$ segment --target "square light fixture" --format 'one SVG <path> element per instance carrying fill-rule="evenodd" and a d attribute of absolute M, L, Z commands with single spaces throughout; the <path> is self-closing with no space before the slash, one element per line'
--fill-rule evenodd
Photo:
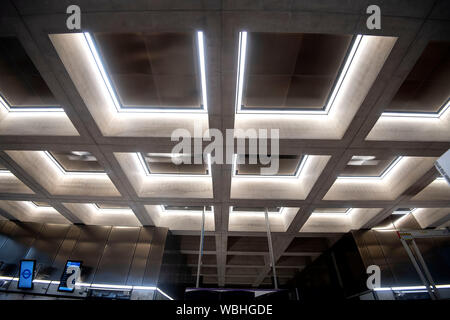
<path fill-rule="evenodd" d="M 302 156 L 300 161 L 296 168 L 295 173 L 291 175 L 266 175 L 258 174 L 260 175 L 252 174 L 238 174 L 238 154 L 234 154 L 233 156 L 232 171 L 232 177 L 235 178 L 276 178 L 297 179 L 299 178 L 308 159 L 308 155 L 304 155 Z"/>
<path fill-rule="evenodd" d="M 206 162 L 206 169 L 204 174 L 200 173 L 184 173 L 180 172 L 174 173 L 154 172 L 146 159 L 142 153 L 138 152 L 136 156 L 145 175 L 150 176 L 173 177 L 211 177 L 211 155 L 207 153 Z M 167 158 L 169 163 L 173 163 L 173 167 L 179 166 L 183 166 L 184 164 L 183 162 L 177 165 L 173 162 L 173 158 L 177 158 L 182 162 L 187 156 L 182 154 L 162 153 L 157 153 L 155 154 L 148 154 L 146 157 L 148 156 L 156 158 Z M 191 160 L 192 156 L 188 154 L 189 160 Z M 201 166 L 202 164 L 198 165 L 196 164 L 192 164 L 196 166 Z"/>
<path fill-rule="evenodd" d="M 65 169 L 63 165 L 59 162 L 51 152 L 47 151 L 43 151 L 44 154 L 46 159 L 52 163 L 62 174 L 67 175 L 88 175 L 105 176 L 108 174 L 107 173 L 103 171 L 70 171 Z M 89 153 L 87 152 L 80 152 L 74 151 L 76 152 L 71 152 L 75 155 L 73 156 L 78 156 L 82 158 L 84 155 L 89 154 L 88 156 L 94 157 Z"/>
<path fill-rule="evenodd" d="M 107 73 L 103 62 L 94 40 L 90 33 L 87 32 L 83 33 L 86 44 L 86 47 L 92 58 L 92 67 L 98 69 L 104 84 L 111 98 L 115 108 L 118 113 L 196 113 L 207 113 L 208 108 L 207 97 L 206 74 L 205 48 L 204 41 L 204 35 L 202 31 L 197 31 L 197 50 L 200 79 L 201 93 L 201 102 L 202 100 L 201 108 L 175 108 L 177 107 L 169 108 L 155 105 L 144 107 L 125 107 L 119 102 L 118 95 Z"/>
<path fill-rule="evenodd" d="M 404 158 L 401 156 L 395 158 L 389 166 L 385 169 L 383 171 L 380 175 L 374 176 L 349 176 L 341 175 L 343 176 L 338 176 L 337 179 L 356 179 L 354 180 L 362 179 L 377 180 L 381 180 L 385 178 L 401 161 Z M 362 164 L 365 161 L 359 159 L 353 161 L 363 161 Z M 365 160 L 366 162 L 368 161 L 372 161 L 375 159 L 371 159 L 369 160 Z"/>
<path fill-rule="evenodd" d="M 363 35 L 356 35 L 339 74 L 326 103 L 321 109 L 315 110 L 301 110 L 291 109 L 293 110 L 256 109 L 252 110 L 247 108 L 242 108 L 242 103 L 244 91 L 245 75 L 246 71 L 247 57 L 248 47 L 247 49 L 248 35 L 247 31 L 239 32 L 238 59 L 238 63 L 235 100 L 235 112 L 238 114 L 242 113 L 251 114 L 294 114 L 317 115 L 327 115 L 332 107 L 334 102 L 345 79 L 348 71 L 355 57 L 362 39 Z"/>
<path fill-rule="evenodd" d="M 193 214 L 197 215 L 203 213 L 203 206 L 192 206 L 170 205 L 160 205 L 161 212 L 164 214 L 179 214 L 183 215 L 188 214 Z M 214 206 L 205 206 L 205 214 L 214 214 Z"/>

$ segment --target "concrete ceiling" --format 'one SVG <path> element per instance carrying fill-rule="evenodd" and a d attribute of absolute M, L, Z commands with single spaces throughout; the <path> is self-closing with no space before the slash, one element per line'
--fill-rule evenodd
<path fill-rule="evenodd" d="M 374 227 L 387 220 L 397 208 L 419 208 L 409 215 L 423 228 L 444 226 L 450 219 L 450 187 L 440 179 L 432 163 L 450 147 L 450 110 L 436 118 L 382 116 L 384 111 L 438 112 L 449 96 L 449 69 L 450 13 L 448 1 L 384 1 L 381 6 L 382 30 L 366 29 L 366 1 L 264 1 L 242 2 L 222 0 L 202 1 L 71 1 L 80 5 L 82 13 L 82 29 L 94 35 L 123 105 L 199 108 L 201 103 L 195 35 L 198 30 L 204 33 L 208 113 L 116 115 L 108 98 L 94 81 L 95 75 L 80 48 L 80 34 L 67 34 L 65 1 L 12 0 L 3 2 L 0 17 L 0 91 L 11 107 L 51 105 L 64 108 L 64 112 L 14 113 L 0 107 L 0 212 L 3 218 L 54 223 L 77 223 L 126 226 L 153 225 L 167 227 L 180 237 L 181 249 L 194 273 L 198 251 L 201 216 L 198 207 L 207 205 L 205 252 L 202 271 L 204 284 L 257 286 L 271 284 L 266 233 L 261 207 L 272 207 L 269 219 L 274 237 L 274 249 L 281 284 L 285 283 L 348 230 Z M 194 132 L 194 120 L 200 121 L 204 129 L 253 128 L 280 128 L 280 153 L 284 159 L 281 168 L 290 175 L 302 157 L 308 155 L 301 175 L 296 179 L 275 177 L 262 180 L 251 177 L 232 177 L 232 164 L 213 164 L 208 175 L 204 165 L 176 170 L 159 159 L 154 168 L 163 175 L 145 175 L 137 154 L 169 154 L 176 143 L 170 139 L 171 132 L 178 127 Z M 249 33 L 249 72 L 243 100 L 248 109 L 319 109 L 327 101 L 355 35 L 364 33 L 358 62 L 351 66 L 332 108 L 327 115 L 277 114 L 248 114 L 235 112 L 236 73 L 240 30 Z M 370 165 L 358 167 L 349 165 L 355 156 L 372 156 Z M 85 151 L 83 164 L 67 157 L 73 151 Z M 61 170 L 44 151 L 60 157 Z M 87 169 L 95 174 L 78 175 L 71 171 Z M 239 171 L 253 174 L 254 168 L 241 166 Z M 400 157 L 398 164 L 384 176 L 385 170 Z M 349 179 L 357 174 L 371 179 Z M 182 209 L 186 206 L 195 207 L 190 212 Z M 21 69 L 11 63 L 19 60 Z"/>

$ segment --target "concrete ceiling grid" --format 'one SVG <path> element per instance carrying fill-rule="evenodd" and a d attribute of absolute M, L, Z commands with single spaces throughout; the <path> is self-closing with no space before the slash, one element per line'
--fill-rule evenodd
<path fill-rule="evenodd" d="M 289 32 L 359 34 L 397 37 L 397 41 L 358 110 L 340 139 L 300 139 L 284 138 L 280 140 L 280 154 L 299 154 L 326 155 L 330 157 L 305 199 L 244 199 L 231 197 L 231 165 L 212 165 L 213 198 L 140 197 L 113 153 L 122 152 L 170 152 L 174 144 L 168 137 L 143 136 L 137 137 L 117 136 L 105 136 L 83 100 L 48 36 L 52 33 L 66 33 L 66 6 L 60 1 L 47 1 L 46 6 L 30 0 L 3 1 L 2 6 L 0 35 L 16 35 L 52 92 L 61 104 L 76 133 L 72 135 L 44 135 L 0 134 L 0 162 L 34 193 L 0 193 L 0 200 L 29 201 L 46 201 L 71 223 L 83 223 L 65 204 L 84 202 L 110 202 L 130 206 L 141 225 L 155 225 L 145 206 L 163 203 L 173 205 L 214 205 L 214 230 L 205 232 L 214 239 L 214 249 L 206 252 L 216 256 L 216 274 L 204 274 L 220 286 L 236 283 L 236 275 L 227 282 L 227 268 L 237 267 L 228 264 L 228 256 L 263 256 L 264 264 L 246 265 L 259 271 L 249 282 L 242 274 L 243 283 L 257 287 L 264 283 L 270 273 L 267 252 L 247 249 L 229 251 L 231 237 L 265 237 L 265 231 L 229 231 L 229 206 L 279 206 L 300 208 L 284 232 L 274 232 L 274 251 L 277 262 L 284 257 L 304 255 L 314 260 L 318 252 L 286 252 L 295 238 L 316 238 L 334 239 L 342 233 L 298 233 L 317 207 L 381 208 L 379 212 L 364 224 L 364 228 L 374 227 L 399 207 L 442 208 L 450 207 L 450 199 L 413 198 L 437 178 L 437 173 L 432 167 L 412 182 L 393 199 L 355 200 L 323 200 L 339 174 L 353 155 L 384 155 L 416 157 L 438 157 L 450 147 L 450 139 L 438 140 L 432 133 L 428 140 L 396 138 L 395 129 L 390 131 L 392 139 L 377 139 L 377 124 L 381 114 L 393 97 L 430 40 L 450 40 L 450 17 L 444 0 L 424 2 L 416 0 L 407 8 L 393 1 L 382 5 L 382 30 L 370 30 L 366 28 L 365 1 L 349 1 L 344 4 L 329 0 L 320 3 L 308 1 L 261 1 L 253 2 L 251 6 L 234 1 L 172 1 L 166 5 L 160 2 L 136 1 L 132 3 L 95 2 L 79 1 L 82 12 L 82 28 L 90 32 L 165 31 L 204 31 L 206 43 L 208 90 L 208 120 L 210 128 L 219 128 L 222 132 L 235 126 L 234 94 L 236 82 L 238 32 L 244 30 L 251 32 Z M 49 150 L 60 151 L 85 150 L 94 153 L 120 195 L 107 197 L 51 194 L 36 178 L 12 159 L 6 150 Z M 172 230 L 181 237 L 199 236 L 198 230 Z M 185 254 L 196 254 L 199 250 L 194 247 Z"/>

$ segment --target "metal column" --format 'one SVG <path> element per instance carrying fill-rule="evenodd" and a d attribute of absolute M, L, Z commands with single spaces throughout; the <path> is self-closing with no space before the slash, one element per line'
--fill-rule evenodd
<path fill-rule="evenodd" d="M 402 238 L 400 238 L 400 240 L 412 263 L 422 282 L 426 288 L 432 300 L 436 300 L 436 297 L 432 291 L 419 266 L 409 246 L 406 241 Z"/>
<path fill-rule="evenodd" d="M 274 282 L 275 289 L 278 289 L 278 286 L 276 272 L 274 256 L 273 251 L 272 240 L 271 236 L 270 225 L 268 217 L 268 209 L 266 206 L 265 211 L 265 218 L 267 235 L 268 239 L 268 243 L 270 258 L 271 263 L 273 272 Z"/>
<path fill-rule="evenodd" d="M 201 233 L 200 242 L 199 253 L 197 270 L 196 287 L 197 288 L 199 288 L 200 274 L 201 265 L 202 261 L 203 250 L 204 238 L 204 234 L 205 214 L 205 206 L 203 206 L 202 217 L 202 222 Z"/>
<path fill-rule="evenodd" d="M 440 299 L 439 293 L 437 289 L 433 278 L 432 277 L 430 272 L 416 243 L 414 239 L 412 239 L 411 244 L 412 242 L 413 249 L 417 258 L 423 269 L 426 277 L 429 283 L 432 287 L 434 292 L 435 298 Z"/>

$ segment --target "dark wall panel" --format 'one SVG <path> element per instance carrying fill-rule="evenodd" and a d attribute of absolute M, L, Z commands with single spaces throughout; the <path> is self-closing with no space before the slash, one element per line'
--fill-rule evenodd
<path fill-rule="evenodd" d="M 105 247 L 104 252 L 95 275 L 94 283 L 113 283 L 123 285 L 126 283 L 136 245 L 139 235 L 139 228 L 127 228 L 113 227 L 110 233 L 108 241 Z"/>
<path fill-rule="evenodd" d="M 81 282 L 91 283 L 93 281 L 98 264 L 103 254 L 104 249 L 112 227 L 96 226 L 83 226 L 80 230 L 81 232 L 77 242 L 70 256 L 70 260 L 80 260 L 83 262 L 81 276 Z"/>
<path fill-rule="evenodd" d="M 153 238 L 155 228 L 151 227 L 142 227 L 140 229 L 139 238 L 136 244 L 132 261 L 126 285 L 142 285 L 142 280 L 143 280 L 147 264 L 148 257 L 150 252 L 151 245 Z"/>
<path fill-rule="evenodd" d="M 37 279 L 50 279 L 50 277 L 55 270 L 52 267 L 53 262 L 64 239 L 71 225 L 47 224 L 43 226 L 42 231 L 26 255 L 25 259 L 33 259 L 37 261 Z"/>
<path fill-rule="evenodd" d="M 15 276 L 18 271 L 18 265 L 21 259 L 24 259 L 33 243 L 39 234 L 43 226 L 42 224 L 34 223 L 27 223 L 15 222 L 15 227 L 12 234 L 2 247 L 0 254 L 0 261 L 5 262 L 2 266 L 2 276 Z"/>
<path fill-rule="evenodd" d="M 147 286 L 155 286 L 157 285 L 160 269 L 161 264 L 164 251 L 165 240 L 167 235 L 167 229 L 163 228 L 156 228 L 154 231 L 153 241 L 150 250 L 149 257 L 147 261 L 147 265 L 142 285 Z"/>
<path fill-rule="evenodd" d="M 77 242 L 81 232 L 80 226 L 73 225 L 68 227 L 69 229 L 65 236 L 57 253 L 52 266 L 52 270 L 56 271 L 51 273 L 50 278 L 52 280 L 60 280 L 61 273 L 64 268 L 66 262 L 69 258 Z"/>
<path fill-rule="evenodd" d="M 366 267 L 372 264 L 378 265 L 381 270 L 381 287 L 407 286 L 423 285 L 395 231 L 388 231 L 362 230 L 353 232 L 362 258 Z M 450 248 L 450 240 L 447 236 L 443 238 L 428 238 L 415 240 L 434 279 L 439 284 L 447 284 L 450 280 Z M 368 255 L 363 253 L 368 251 Z"/>
<path fill-rule="evenodd" d="M 153 227 L 129 227 L 125 228 L 104 226 L 68 225 L 51 224 L 23 223 L 15 221 L 0 221 L 0 259 L 3 263 L 0 267 L 0 275 L 7 276 L 16 276 L 20 259 L 35 259 L 38 265 L 36 279 L 59 280 L 63 271 L 67 260 L 83 260 L 81 282 L 116 285 L 153 286 L 157 285 L 168 229 Z M 40 285 L 35 293 L 44 294 L 60 294 L 51 286 Z M 0 285 L 0 290 L 15 290 L 14 283 L 8 280 Z"/>

